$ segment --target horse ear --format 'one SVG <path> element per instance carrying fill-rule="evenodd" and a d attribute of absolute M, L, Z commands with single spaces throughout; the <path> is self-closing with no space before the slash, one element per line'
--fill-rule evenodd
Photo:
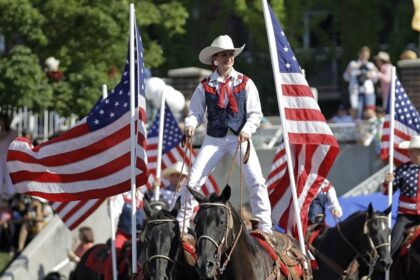
<path fill-rule="evenodd" d="M 201 203 L 205 200 L 205 197 L 200 193 L 194 190 L 192 187 L 188 186 L 187 187 L 187 188 L 189 191 L 198 202 Z"/>
<path fill-rule="evenodd" d="M 181 206 L 181 201 L 180 203 L 181 197 L 177 197 L 179 198 L 177 199 L 173 210 L 171 211 L 171 215 L 175 216 L 176 217 L 178 213 Z"/>
<path fill-rule="evenodd" d="M 372 203 L 369 203 L 368 210 L 368 214 L 371 215 L 372 215 L 373 211 L 373 208 Z"/>
<path fill-rule="evenodd" d="M 223 202 L 227 202 L 230 198 L 231 194 L 231 187 L 228 185 L 226 185 L 226 186 L 222 192 L 220 196 L 220 198 Z"/>
<path fill-rule="evenodd" d="M 143 203 L 143 209 L 146 215 L 146 217 L 150 217 L 152 213 L 152 209 L 150 203 L 149 197 L 148 196 L 144 196 Z"/>
<path fill-rule="evenodd" d="M 391 205 L 387 207 L 383 212 L 384 215 L 387 216 L 388 216 L 392 209 L 392 205 Z"/>

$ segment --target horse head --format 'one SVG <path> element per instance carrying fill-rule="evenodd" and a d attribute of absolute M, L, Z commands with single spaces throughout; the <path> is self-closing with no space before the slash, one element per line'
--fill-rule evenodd
<path fill-rule="evenodd" d="M 195 230 L 197 237 L 197 269 L 200 277 L 204 279 L 213 278 L 218 274 L 222 274 L 229 260 L 228 251 L 232 252 L 236 243 L 239 238 L 244 226 L 242 224 L 228 201 L 231 195 L 231 190 L 228 184 L 220 195 L 213 193 L 207 198 L 190 188 L 189 189 L 193 196 L 199 203 L 199 210 L 195 218 Z M 227 256 L 224 261 L 222 264 L 222 256 Z"/>
<path fill-rule="evenodd" d="M 144 229 L 140 237 L 140 242 L 143 246 L 140 247 L 140 259 L 142 266 L 143 279 L 159 279 L 167 280 L 172 279 L 176 269 L 177 261 L 183 253 L 179 225 L 176 219 L 177 214 L 180 207 L 180 200 L 178 199 L 175 207 L 172 211 L 168 211 L 165 209 L 153 208 L 147 200 L 144 200 L 144 210 L 148 219 L 145 224 Z"/>
<path fill-rule="evenodd" d="M 384 212 L 379 212 L 373 211 L 373 207 L 370 203 L 369 205 L 364 224 L 360 242 L 362 247 L 366 253 L 361 253 L 361 257 L 372 270 L 374 269 L 381 272 L 388 270 L 392 262 L 389 248 L 390 244 L 390 228 L 388 225 L 388 215 L 391 210 L 391 206 L 387 208 Z"/>

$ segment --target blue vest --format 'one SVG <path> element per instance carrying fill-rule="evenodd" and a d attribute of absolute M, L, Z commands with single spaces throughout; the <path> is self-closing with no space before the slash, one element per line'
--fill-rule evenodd
<path fill-rule="evenodd" d="M 120 214 L 118 223 L 117 228 L 118 229 L 124 232 L 125 234 L 130 235 L 131 233 L 131 204 L 127 203 L 124 203 L 121 214 Z M 136 214 L 136 225 L 137 229 L 142 229 L 144 220 L 144 213 L 142 209 L 137 209 Z"/>
<path fill-rule="evenodd" d="M 229 104 L 224 108 L 219 108 L 217 104 L 219 96 L 218 89 L 209 85 L 209 77 L 202 80 L 201 83 L 205 92 L 205 100 L 207 108 L 208 121 L 207 128 L 207 135 L 220 138 L 225 137 L 229 128 L 236 135 L 238 135 L 246 122 L 246 85 L 249 78 L 244 75 L 238 75 L 239 82 L 240 83 L 233 87 L 233 91 L 232 91 L 238 107 L 238 112 L 236 113 L 229 108 Z"/>

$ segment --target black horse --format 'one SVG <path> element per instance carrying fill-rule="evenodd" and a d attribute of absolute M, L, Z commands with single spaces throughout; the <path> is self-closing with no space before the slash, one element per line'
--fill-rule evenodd
<path fill-rule="evenodd" d="M 139 261 L 142 265 L 140 271 L 143 279 L 157 279 L 161 280 L 180 279 L 197 279 L 198 277 L 193 266 L 188 265 L 185 258 L 179 223 L 176 218 L 180 205 L 178 198 L 175 208 L 170 212 L 164 209 L 160 210 L 151 208 L 148 201 L 144 199 L 144 209 L 147 219 L 144 229 L 140 237 L 140 242 L 142 245 L 139 250 Z"/>
<path fill-rule="evenodd" d="M 334 228 L 330 228 L 324 232 L 321 236 L 314 240 L 312 250 L 317 260 L 318 265 L 318 269 L 314 271 L 314 279 L 340 279 L 347 276 L 347 269 L 352 262 L 357 259 L 365 264 L 369 268 L 368 275 L 369 277 L 374 269 L 379 272 L 383 272 L 390 267 L 392 261 L 389 250 L 389 243 L 390 231 L 387 221 L 387 216 L 392 208 L 388 207 L 383 213 L 379 212 L 374 212 L 371 203 L 367 211 L 357 212 L 347 218 L 346 220 L 339 223 Z"/>
<path fill-rule="evenodd" d="M 200 204 L 199 210 L 195 218 L 195 230 L 197 237 L 197 269 L 201 279 L 206 279 L 218 277 L 220 279 L 245 279 L 249 280 L 260 279 L 276 279 L 278 275 L 282 279 L 287 279 L 284 274 L 277 270 L 276 263 L 265 248 L 253 237 L 246 232 L 245 226 L 240 217 L 232 207 L 228 201 L 231 194 L 230 186 L 226 186 L 220 196 L 213 193 L 207 199 L 199 193 L 191 189 L 189 190 Z M 301 279 L 305 279 L 303 275 Z"/>
<path fill-rule="evenodd" d="M 420 236 L 417 236 L 412 240 L 408 246 L 404 244 L 402 246 L 407 246 L 406 250 L 404 254 L 399 253 L 396 259 L 394 264 L 392 265 L 391 274 L 391 279 L 402 279 L 400 280 L 418 279 L 420 276 Z M 417 226 L 417 230 L 420 230 L 420 226 Z"/>

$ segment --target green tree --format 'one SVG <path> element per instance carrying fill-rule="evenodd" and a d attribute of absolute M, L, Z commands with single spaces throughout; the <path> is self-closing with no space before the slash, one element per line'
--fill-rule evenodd
<path fill-rule="evenodd" d="M 119 79 L 119 72 L 125 63 L 128 41 L 128 14 L 129 0 L 114 1 L 92 0 L 0 0 L 0 33 L 5 37 L 5 52 L 1 55 L 2 65 L 20 64 L 0 73 L 0 95 L 26 96 L 23 102 L 20 98 L 3 98 L 0 102 L 15 106 L 23 104 L 38 106 L 33 108 L 39 110 L 43 107 L 53 108 L 63 115 L 75 113 L 81 116 L 86 114 L 101 95 L 101 84 L 106 83 L 112 88 Z M 137 18 L 145 48 L 145 67 L 157 67 L 165 61 L 161 44 L 153 35 L 153 30 L 160 30 L 170 37 L 183 32 L 188 13 L 179 1 L 172 0 L 155 2 L 151 0 L 135 1 Z M 64 74 L 63 79 L 47 84 L 45 75 L 42 71 L 44 60 L 52 55 L 60 60 L 60 69 Z M 18 52 L 20 56 L 32 54 L 32 64 L 22 64 L 21 59 L 17 59 L 13 51 L 17 45 L 23 45 L 29 53 Z M 10 88 L 10 77 L 20 76 L 18 70 L 25 67 L 37 74 L 32 78 L 28 76 L 22 76 L 19 83 L 15 83 Z M 36 76 L 43 90 L 48 90 L 54 94 L 46 94 L 42 91 L 25 93 L 29 88 L 34 88 L 34 85 L 28 86 Z"/>
<path fill-rule="evenodd" d="M 35 110 L 39 110 L 49 105 L 52 97 L 52 87 L 48 84 L 48 80 L 40 66 L 38 58 L 31 51 L 28 47 L 17 45 L 11 50 L 10 57 L 6 58 L 0 59 L 0 75 L 1 79 L 0 86 L 0 104 L 11 104 L 15 106 L 26 106 Z"/>

